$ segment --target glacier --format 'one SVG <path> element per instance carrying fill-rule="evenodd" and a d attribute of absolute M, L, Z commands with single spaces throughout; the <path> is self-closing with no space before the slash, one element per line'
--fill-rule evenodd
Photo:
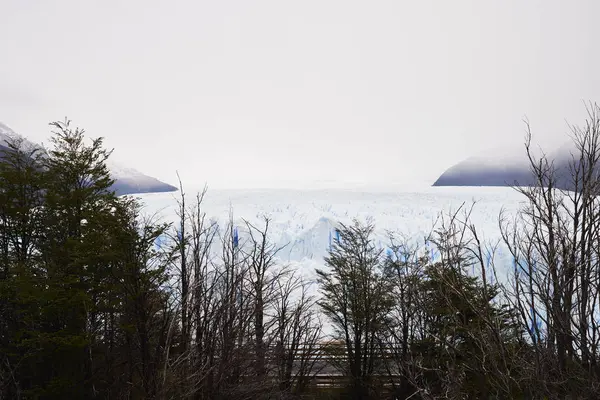
<path fill-rule="evenodd" d="M 441 213 L 446 214 L 457 211 L 462 204 L 468 207 L 475 202 L 470 218 L 483 242 L 493 244 L 500 242 L 499 215 L 502 209 L 510 216 L 516 212 L 525 198 L 512 188 L 492 187 L 430 187 L 412 191 L 397 192 L 347 190 L 341 189 L 296 190 L 287 189 L 225 190 L 208 190 L 202 205 L 203 213 L 221 226 L 225 226 L 231 214 L 235 225 L 240 231 L 240 240 L 243 240 L 244 219 L 259 226 L 262 218 L 267 215 L 271 220 L 269 227 L 271 243 L 286 247 L 278 253 L 279 262 L 290 266 L 311 280 L 315 278 L 314 269 L 325 266 L 323 259 L 327 254 L 331 239 L 339 222 L 349 224 L 355 218 L 362 221 L 371 220 L 375 225 L 375 242 L 384 252 L 388 243 L 388 232 L 392 231 L 401 237 L 406 237 L 410 243 L 419 245 L 424 248 L 424 239 L 431 231 Z M 143 214 L 153 217 L 162 222 L 173 223 L 177 220 L 177 202 L 180 193 L 150 193 L 136 196 L 143 203 Z M 494 263 L 498 268 L 499 277 L 512 266 L 512 260 L 505 246 L 500 245 L 494 257 Z M 188 205 L 193 199 L 195 191 L 186 189 Z"/>

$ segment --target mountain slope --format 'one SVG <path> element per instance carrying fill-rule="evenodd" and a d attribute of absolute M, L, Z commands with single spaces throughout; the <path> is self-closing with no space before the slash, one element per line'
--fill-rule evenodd
<path fill-rule="evenodd" d="M 107 164 L 109 168 L 111 175 L 116 181 L 112 188 L 119 195 L 177 191 L 177 188 L 152 177 L 146 175 L 134 169 L 123 167 L 109 160 Z M 22 136 L 16 133 L 6 125 L 0 122 L 0 159 L 3 152 L 7 150 L 6 144 L 10 139 L 21 138 L 25 147 L 35 147 L 43 149 L 41 145 L 33 143 Z"/>
<path fill-rule="evenodd" d="M 525 186 L 535 186 L 536 182 L 525 154 L 520 150 L 517 157 L 513 156 L 507 157 L 490 155 L 486 157 L 482 156 L 469 158 L 452 166 L 442 173 L 432 186 L 492 186 L 501 187 L 514 185 Z M 553 161 L 557 176 L 557 188 L 567 190 L 573 190 L 574 186 L 570 176 L 569 165 L 572 159 L 571 155 L 575 150 L 571 143 L 567 143 L 548 155 L 548 160 Z"/>
<path fill-rule="evenodd" d="M 134 169 L 123 167 L 109 160 L 107 163 L 112 176 L 116 181 L 113 185 L 113 189 L 118 195 L 138 193 L 152 193 L 171 192 L 179 190 L 175 186 L 165 183 L 155 178 L 146 175 Z"/>
<path fill-rule="evenodd" d="M 450 167 L 436 180 L 433 186 L 509 186 L 518 182 L 521 185 L 528 186 L 534 183 L 533 176 L 527 165 L 522 163 L 512 164 L 507 164 L 489 163 L 486 159 L 478 157 L 472 157 Z"/>

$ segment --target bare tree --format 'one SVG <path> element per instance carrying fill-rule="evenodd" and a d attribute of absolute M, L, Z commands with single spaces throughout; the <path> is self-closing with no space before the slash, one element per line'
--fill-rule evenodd
<path fill-rule="evenodd" d="M 276 270 L 275 256 L 283 248 L 269 242 L 269 226 L 270 220 L 266 215 L 263 219 L 264 227 L 259 228 L 246 220 L 245 223 L 249 237 L 249 242 L 244 250 L 248 264 L 249 294 L 254 306 L 253 315 L 255 355 L 255 375 L 260 378 L 267 374 L 266 365 L 266 356 L 269 343 L 265 336 L 276 321 L 272 319 L 265 320 L 267 310 L 271 305 L 277 292 L 275 283 L 281 278 L 285 271 L 280 269 Z"/>
<path fill-rule="evenodd" d="M 470 216 L 474 206 L 465 209 L 463 204 L 458 210 L 447 215 L 441 214 L 431 234 L 424 238 L 424 243 L 409 244 L 409 238 L 398 242 L 394 233 L 390 235 L 390 252 L 386 261 L 387 275 L 393 284 L 394 304 L 387 326 L 389 332 L 387 340 L 382 341 L 383 352 L 389 361 L 385 363 L 395 395 L 399 398 L 511 398 L 519 393 L 520 387 L 512 368 L 516 353 L 514 320 L 511 310 L 504 305 L 499 285 L 490 283 L 491 276 L 496 277 L 493 259 L 494 246 L 487 248 L 482 242 L 474 225 L 470 223 Z M 435 259 L 431 251 L 439 253 Z"/>
<path fill-rule="evenodd" d="M 417 362 L 413 358 L 412 346 L 422 329 L 423 314 L 419 312 L 418 304 L 419 288 L 427 258 L 419 255 L 418 245 L 411 245 L 408 238 L 398 239 L 397 233 L 389 232 L 389 239 L 390 252 L 386 259 L 386 274 L 392 285 L 392 293 L 395 299 L 393 308 L 390 313 L 386 331 L 388 336 L 382 340 L 382 352 L 392 363 L 385 362 L 385 366 L 390 378 L 395 395 L 400 398 L 407 398 L 418 390 L 414 383 L 420 381 L 421 373 L 415 366 Z M 400 376 L 400 383 L 395 378 L 396 374 Z"/>
<path fill-rule="evenodd" d="M 278 293 L 274 307 L 276 320 L 275 333 L 274 360 L 277 370 L 280 391 L 284 393 L 299 394 L 305 391 L 313 375 L 319 372 L 324 366 L 322 361 L 323 355 L 319 347 L 322 331 L 322 324 L 317 313 L 314 309 L 315 299 L 308 294 L 309 285 L 293 273 L 283 279 L 277 279 L 276 284 Z"/>
<path fill-rule="evenodd" d="M 540 394 L 565 397 L 596 398 L 600 395 L 597 366 L 599 337 L 598 332 L 598 307 L 600 296 L 598 289 L 598 253 L 600 213 L 598 167 L 600 156 L 600 107 L 589 104 L 588 119 L 583 127 L 571 126 L 574 149 L 569 160 L 551 160 L 544 153 L 539 157 L 533 156 L 531 128 L 527 122 L 525 146 L 535 183 L 529 187 L 514 186 L 526 199 L 526 203 L 512 222 L 502 214 L 500 222 L 503 238 L 514 259 L 513 281 L 511 296 L 517 308 L 522 322 L 528 329 L 528 340 L 533 348 L 531 383 Z M 563 186 L 572 190 L 557 189 Z"/>

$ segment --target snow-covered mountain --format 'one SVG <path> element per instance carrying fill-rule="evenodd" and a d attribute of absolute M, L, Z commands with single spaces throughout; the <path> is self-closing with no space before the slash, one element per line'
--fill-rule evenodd
<path fill-rule="evenodd" d="M 107 163 L 112 176 L 116 181 L 113 188 L 118 195 L 131 194 L 163 192 L 169 192 L 176 191 L 177 188 L 152 177 L 146 175 L 134 169 L 121 166 L 109 160 Z M 6 149 L 7 140 L 18 138 L 23 139 L 23 144 L 27 147 L 35 147 L 42 148 L 42 146 L 32 142 L 15 132 L 6 125 L 0 122 L 0 152 Z"/>
<path fill-rule="evenodd" d="M 11 139 L 17 139 L 19 138 L 23 140 L 23 145 L 30 147 L 38 147 L 40 146 L 31 142 L 24 137 L 16 133 L 6 125 L 0 121 L 0 146 L 6 147 L 7 142 Z"/>
<path fill-rule="evenodd" d="M 423 239 L 431 230 L 440 214 L 455 211 L 464 203 L 468 206 L 477 200 L 471 218 L 482 240 L 493 244 L 501 239 L 498 224 L 499 211 L 503 208 L 510 214 L 516 211 L 523 197 L 510 188 L 453 188 L 431 187 L 420 191 L 388 193 L 334 189 L 330 190 L 209 190 L 203 204 L 204 212 L 222 227 L 227 223 L 231 210 L 242 243 L 244 239 L 244 218 L 260 227 L 262 215 L 271 217 L 270 232 L 272 241 L 279 246 L 287 245 L 279 254 L 280 261 L 290 264 L 312 278 L 315 267 L 322 266 L 331 239 L 335 237 L 335 228 L 339 222 L 350 224 L 355 217 L 361 220 L 372 219 L 376 227 L 376 242 L 383 250 L 388 244 L 388 230 L 409 238 L 415 244 L 423 245 Z M 145 205 L 144 214 L 159 216 L 165 223 L 176 221 L 177 194 L 144 194 L 139 197 Z M 512 262 L 505 247 L 500 246 L 495 258 L 496 265 L 503 269 L 510 267 Z M 189 202 L 193 196 L 193 190 L 188 189 Z"/>

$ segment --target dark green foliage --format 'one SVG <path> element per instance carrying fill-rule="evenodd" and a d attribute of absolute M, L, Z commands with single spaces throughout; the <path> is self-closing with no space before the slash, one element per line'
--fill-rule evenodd
<path fill-rule="evenodd" d="M 496 285 L 484 285 L 479 278 L 469 275 L 459 266 L 446 264 L 441 262 L 426 267 L 420 287 L 422 301 L 421 310 L 425 317 L 424 329 L 421 338 L 413 343 L 412 350 L 422 359 L 423 385 L 429 388 L 430 392 L 441 395 L 450 391 L 473 398 L 500 398 L 514 392 L 511 382 L 497 382 L 511 372 L 505 369 L 504 361 L 511 357 L 516 343 L 516 328 L 513 315 L 506 306 L 493 303 L 500 291 Z"/>
<path fill-rule="evenodd" d="M 167 227 L 141 222 L 138 205 L 132 199 L 116 197 L 110 189 L 113 182 L 105 163 L 110 153 L 103 148 L 101 139 L 92 140 L 88 145 L 81 129 L 70 129 L 69 121 L 51 124 L 56 130 L 52 139 L 53 148 L 47 153 L 25 148 L 22 142 L 10 143 L 0 163 L 0 398 L 72 399 L 121 397 L 129 391 L 132 398 L 152 398 L 158 391 L 157 365 L 164 350 L 169 314 L 164 312 L 168 294 L 163 288 L 166 278 L 165 267 L 168 262 L 152 250 L 154 240 Z"/>
<path fill-rule="evenodd" d="M 489 284 L 495 268 L 483 258 L 484 250 L 473 225 L 455 216 L 430 239 L 441 253 L 437 262 L 390 239 L 392 254 L 386 258 L 373 242 L 373 224 L 340 225 L 339 236 L 325 260 L 326 268 L 317 271 L 320 297 L 313 301 L 304 284 L 277 263 L 277 247 L 269 243 L 268 218 L 262 231 L 248 223 L 248 243 L 233 241 L 233 218 L 224 230 L 208 220 L 201 208 L 203 192 L 190 207 L 182 191 L 178 230 L 144 218 L 140 204 L 132 198 L 115 196 L 106 162 L 110 155 L 101 139 L 89 140 L 67 121 L 54 123 L 53 147 L 47 152 L 29 148 L 17 139 L 0 150 L 0 399 L 284 399 L 301 398 L 378 399 L 461 399 L 598 398 L 600 334 L 597 317 L 600 298 L 597 252 L 600 233 L 596 164 L 600 158 L 600 112 L 596 106 L 585 131 L 576 131 L 580 160 L 573 165 L 573 178 L 582 180 L 583 194 L 559 194 L 544 186 L 521 191 L 529 200 L 513 233 L 503 228 L 503 239 L 520 264 L 508 285 Z M 537 164 L 530 158 L 539 182 L 552 182 L 553 175 L 546 159 Z M 334 340 L 324 342 L 315 300 L 334 329 Z M 170 247 L 155 249 L 155 239 L 166 234 L 174 238 Z M 532 313 L 547 325 L 531 329 Z M 571 196 L 575 212 L 562 202 Z M 216 256 L 212 245 L 219 244 L 220 256 Z"/>
<path fill-rule="evenodd" d="M 66 121 L 51 124 L 55 130 L 51 149 L 45 153 L 27 149 L 18 141 L 11 143 L 0 161 L 0 399 L 109 399 L 272 398 L 278 394 L 287 398 L 307 389 L 316 353 L 321 326 L 313 315 L 310 298 L 293 299 L 293 293 L 302 286 L 299 282 L 286 284 L 287 272 L 269 268 L 276 250 L 268 245 L 267 231 L 252 231 L 262 238 L 244 251 L 223 238 L 223 260 L 215 260 L 209 250 L 218 231 L 214 225 L 205 225 L 198 197 L 195 210 L 183 207 L 182 224 L 190 227 L 171 247 L 155 248 L 156 238 L 170 233 L 170 227 L 144 218 L 140 204 L 132 198 L 117 197 L 111 189 L 113 183 L 105 162 L 110 155 L 100 139 L 90 140 Z M 286 371 L 281 381 L 271 380 L 269 374 L 276 369 L 270 346 L 276 336 L 286 348 Z M 282 305 L 279 319 L 270 316 L 276 304 Z M 293 382 L 299 375 L 306 383 Z"/>
<path fill-rule="evenodd" d="M 325 259 L 328 270 L 317 270 L 322 297 L 319 303 L 325 314 L 331 321 L 336 332 L 336 338 L 345 344 L 346 356 L 344 361 L 340 366 L 342 371 L 351 377 L 351 389 L 356 399 L 367 398 L 373 389 L 372 377 L 380 368 L 377 355 L 380 341 L 386 325 L 386 320 L 393 304 L 390 285 L 384 274 L 381 252 L 375 248 L 372 237 L 374 226 L 356 223 L 351 226 L 341 225 L 339 239 Z"/>
<path fill-rule="evenodd" d="M 371 241 L 373 226 L 356 224 L 350 227 L 343 226 L 340 230 L 340 242 L 335 244 L 326 260 L 328 271 L 317 270 L 322 296 L 320 305 L 334 326 L 338 346 L 332 345 L 329 353 L 338 368 L 348 377 L 349 389 L 341 398 L 472 398 L 511 398 L 525 395 L 525 389 L 519 385 L 519 358 L 524 347 L 519 341 L 519 331 L 514 313 L 501 299 L 499 286 L 490 284 L 467 272 L 473 261 L 467 254 L 465 244 L 459 243 L 441 261 L 433 263 L 426 257 L 417 257 L 397 247 L 395 257 L 389 256 L 384 260 Z M 447 237 L 439 242 L 440 247 L 451 243 Z"/>

